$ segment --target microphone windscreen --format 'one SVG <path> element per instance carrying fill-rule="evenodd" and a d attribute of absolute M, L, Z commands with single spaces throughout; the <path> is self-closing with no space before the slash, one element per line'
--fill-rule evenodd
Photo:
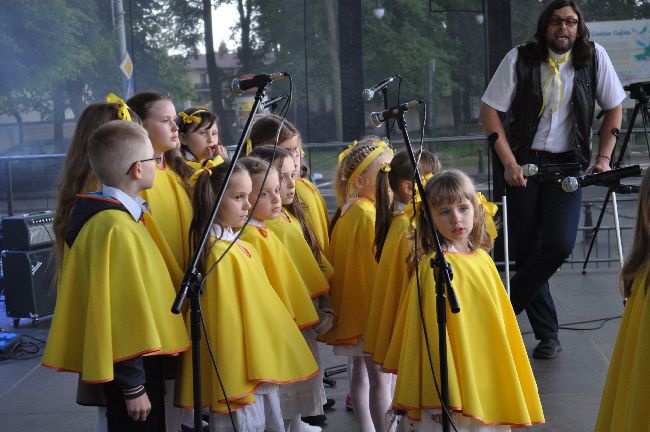
<path fill-rule="evenodd" d="M 562 188 L 565 192 L 575 192 L 579 187 L 578 180 L 574 177 L 567 177 L 563 179 L 561 184 Z"/>
<path fill-rule="evenodd" d="M 373 99 L 374 95 L 375 92 L 373 90 L 369 89 L 365 89 L 362 93 L 362 99 L 366 101 L 370 101 Z"/>
<path fill-rule="evenodd" d="M 535 175 L 538 174 L 539 170 L 537 165 L 533 164 L 526 164 L 522 166 L 523 175 L 526 177 L 530 177 Z"/>

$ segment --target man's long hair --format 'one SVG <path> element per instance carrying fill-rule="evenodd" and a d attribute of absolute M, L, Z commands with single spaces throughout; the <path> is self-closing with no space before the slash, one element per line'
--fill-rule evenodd
<path fill-rule="evenodd" d="M 532 61 L 539 63 L 546 62 L 548 58 L 548 45 L 546 40 L 546 36 L 550 18 L 551 18 L 556 10 L 569 6 L 576 12 L 578 19 L 578 23 L 576 39 L 572 51 L 572 61 L 575 68 L 580 69 L 589 62 L 594 54 L 594 49 L 590 42 L 590 33 L 584 21 L 584 16 L 574 0 L 554 0 L 545 7 L 538 20 L 536 32 L 534 36 L 534 40 L 526 43 L 525 50 Z"/>

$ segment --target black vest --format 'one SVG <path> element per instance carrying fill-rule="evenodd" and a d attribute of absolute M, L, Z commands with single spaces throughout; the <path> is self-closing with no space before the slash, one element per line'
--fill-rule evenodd
<path fill-rule="evenodd" d="M 505 127 L 510 146 L 515 156 L 518 160 L 526 155 L 531 146 L 539 124 L 540 118 L 538 114 L 543 104 L 543 100 L 540 64 L 532 60 L 526 51 L 526 46 L 522 45 L 518 47 L 518 55 L 516 66 L 517 87 L 513 102 L 509 110 L 506 114 Z M 591 61 L 581 68 L 575 70 L 574 83 L 570 103 L 573 125 L 572 131 L 569 137 L 570 143 L 577 151 L 577 158 L 583 170 L 589 167 L 591 159 L 591 127 L 593 122 L 596 99 L 596 88 L 597 78 L 596 53 L 595 49 Z"/>

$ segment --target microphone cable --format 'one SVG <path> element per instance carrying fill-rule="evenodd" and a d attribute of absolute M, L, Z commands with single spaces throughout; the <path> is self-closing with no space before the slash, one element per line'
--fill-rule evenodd
<path fill-rule="evenodd" d="M 420 261 L 418 255 L 418 249 L 417 238 L 418 228 L 417 225 L 414 229 L 414 248 L 415 270 L 415 274 L 418 296 L 419 313 L 426 347 L 429 366 L 433 379 L 436 392 L 440 402 L 442 414 L 446 416 L 449 421 L 451 426 L 455 432 L 458 432 L 447 406 L 443 402 L 433 363 L 431 350 L 422 301 L 422 288 L 419 276 L 419 269 Z M 416 205 L 415 194 L 412 197 L 412 202 L 414 206 Z M 417 171 L 415 171 L 413 176 L 417 175 Z"/>
<path fill-rule="evenodd" d="M 214 354 L 209 339 L 209 335 L 203 319 L 203 315 L 200 295 L 198 301 L 200 314 L 199 315 L 209 355 L 211 359 L 213 367 L 217 376 L 219 384 L 224 396 L 228 410 L 228 412 L 234 432 L 237 432 L 231 408 L 229 403 L 227 394 L 223 385 Z M 235 244 L 252 218 L 253 212 L 257 205 L 260 198 L 260 193 L 251 208 L 248 216 L 241 228 L 237 233 L 235 238 L 226 248 L 219 257 L 208 270 L 202 278 L 199 287 L 201 291 L 205 290 L 205 282 L 210 274 L 215 270 L 218 265 Z M 289 80 L 289 93 L 286 101 L 280 112 L 281 122 L 276 133 L 274 147 L 277 147 L 280 133 L 291 103 L 293 91 L 293 83 L 291 75 L 287 73 Z M 264 176 L 262 184 L 266 182 L 267 177 L 271 167 L 271 163 Z M 254 117 L 257 113 L 253 113 Z"/>

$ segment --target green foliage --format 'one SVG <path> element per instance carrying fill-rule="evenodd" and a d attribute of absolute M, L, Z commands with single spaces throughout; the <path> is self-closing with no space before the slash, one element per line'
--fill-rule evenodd
<path fill-rule="evenodd" d="M 119 68 L 118 35 L 113 25 L 110 2 L 103 0 L 51 0 L 45 6 L 41 1 L 6 2 L 0 17 L 0 50 L 3 54 L 3 60 L 0 64 L 0 113 L 25 112 L 38 109 L 46 119 L 52 118 L 53 94 L 63 94 L 66 100 L 61 102 L 71 107 L 76 114 L 89 102 L 102 99 L 110 91 L 123 94 L 123 75 Z M 160 91 L 179 99 L 187 99 L 195 93 L 186 79 L 185 57 L 197 52 L 197 44 L 202 38 L 201 5 L 199 0 L 124 0 L 127 39 L 127 47 L 135 66 L 136 88 Z M 184 55 L 169 54 L 173 50 Z"/>

